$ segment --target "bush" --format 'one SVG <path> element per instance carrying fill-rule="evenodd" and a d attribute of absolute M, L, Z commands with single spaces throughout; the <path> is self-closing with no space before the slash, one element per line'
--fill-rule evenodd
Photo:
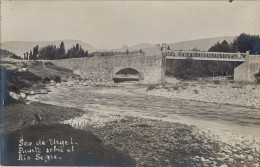
<path fill-rule="evenodd" d="M 18 56 L 15 54 L 14 53 L 11 57 L 11 58 L 18 59 L 22 59 L 22 58 Z"/>
<path fill-rule="evenodd" d="M 254 75 L 256 80 L 256 83 L 259 84 L 260 84 L 260 70 L 258 73 Z"/>
<path fill-rule="evenodd" d="M 178 60 L 175 66 L 176 70 L 174 76 L 181 79 L 188 80 L 196 80 L 201 77 L 205 76 L 206 70 L 204 67 L 206 66 L 205 63 L 205 62 L 193 60 L 189 58 L 188 59 L 180 60 Z"/>
<path fill-rule="evenodd" d="M 193 90 L 195 94 L 198 94 L 198 90 Z"/>
<path fill-rule="evenodd" d="M 158 86 L 156 84 L 152 84 L 147 87 L 147 91 L 150 91 L 156 88 Z"/>
<path fill-rule="evenodd" d="M 220 81 L 218 80 L 214 80 L 214 84 L 220 84 Z"/>

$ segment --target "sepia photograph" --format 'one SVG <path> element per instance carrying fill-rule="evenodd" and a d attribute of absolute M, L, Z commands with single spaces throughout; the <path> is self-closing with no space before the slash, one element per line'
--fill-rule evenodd
<path fill-rule="evenodd" d="M 260 9 L 260 1 L 226 0 L 201 0 L 130 1 L 118 0 L 114 1 L 64 0 L 55 1 L 45 0 L 1 0 L 1 21 L 0 28 L 1 45 L 0 49 L 1 59 L 1 121 L 0 138 L 1 144 L 0 165 L 7 166 L 102 166 L 135 167 L 260 167 Z"/>

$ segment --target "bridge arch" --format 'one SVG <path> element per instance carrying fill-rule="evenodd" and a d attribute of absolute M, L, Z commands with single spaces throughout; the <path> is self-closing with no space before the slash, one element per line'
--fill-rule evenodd
<path fill-rule="evenodd" d="M 52 61 L 55 65 L 69 69 L 73 71 L 78 70 L 82 72 L 82 76 L 91 80 L 96 80 L 98 79 L 107 82 L 111 82 L 117 76 L 119 71 L 126 68 L 131 68 L 138 71 L 137 79 L 143 84 L 155 84 L 164 82 L 165 70 L 165 56 L 162 52 L 158 51 L 149 51 L 142 53 L 135 53 L 135 52 L 127 54 L 121 54 L 121 53 L 109 56 L 99 56 L 78 58 L 68 59 L 61 59 Z"/>
<path fill-rule="evenodd" d="M 127 67 L 126 68 L 122 67 L 123 68 L 119 68 L 115 69 L 115 73 L 113 74 L 113 78 L 114 82 L 119 82 L 134 81 L 138 81 L 142 82 L 144 79 L 144 77 L 141 71 L 135 68 L 131 68 Z"/>

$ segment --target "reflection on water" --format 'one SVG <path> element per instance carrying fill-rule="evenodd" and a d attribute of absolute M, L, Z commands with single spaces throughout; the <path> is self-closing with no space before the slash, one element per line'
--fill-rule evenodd
<path fill-rule="evenodd" d="M 128 88 L 112 88 L 86 87 L 80 85 L 72 87 L 65 87 L 53 88 L 51 93 L 37 97 L 40 101 L 55 104 L 70 106 L 93 111 L 102 112 L 111 112 L 129 115 L 148 117 L 152 117 L 168 121 L 173 120 L 181 120 L 186 119 L 186 122 L 190 124 L 194 123 L 195 125 L 199 124 L 203 124 L 204 127 L 225 126 L 226 129 L 236 128 L 245 131 L 252 131 L 250 133 L 256 133 L 253 135 L 260 135 L 260 113 L 259 109 L 253 109 L 244 107 L 201 102 L 176 99 L 172 99 L 160 97 L 150 96 L 134 95 L 129 92 L 132 88 L 130 85 Z"/>

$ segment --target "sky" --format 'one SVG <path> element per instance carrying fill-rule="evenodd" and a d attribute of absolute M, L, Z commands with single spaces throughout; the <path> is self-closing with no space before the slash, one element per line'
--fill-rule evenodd
<path fill-rule="evenodd" d="M 1 26 L 1 42 L 12 41 L 45 41 L 70 39 L 81 40 L 99 49 L 105 49 L 120 48 L 124 44 L 131 46 L 140 43 L 149 43 L 153 44 L 160 43 L 170 43 L 189 40 L 225 36 L 238 36 L 241 32 L 260 35 L 260 1 L 234 1 L 230 3 L 227 1 L 9 1 L 6 0 L 1 2 L 1 15 L 2 19 Z"/>

